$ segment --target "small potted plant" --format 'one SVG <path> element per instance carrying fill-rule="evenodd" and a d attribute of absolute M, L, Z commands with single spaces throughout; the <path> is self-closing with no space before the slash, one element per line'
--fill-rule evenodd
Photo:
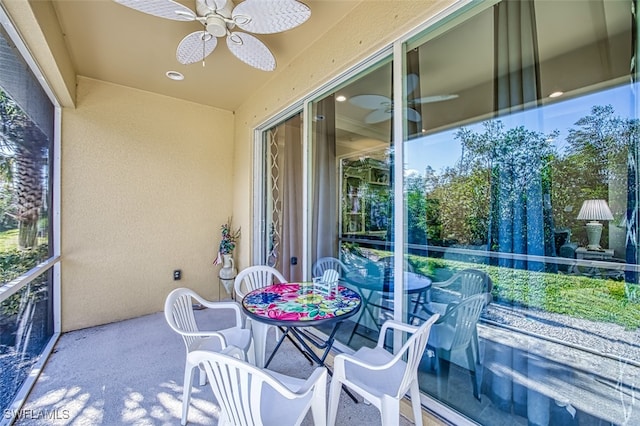
<path fill-rule="evenodd" d="M 222 263 L 223 266 L 219 273 L 219 277 L 229 295 L 230 295 L 234 280 L 237 273 L 232 255 L 240 235 L 240 228 L 233 230 L 231 223 L 231 218 L 229 218 L 227 222 L 221 226 L 221 241 L 220 241 L 218 254 L 214 264 L 218 264 Z"/>

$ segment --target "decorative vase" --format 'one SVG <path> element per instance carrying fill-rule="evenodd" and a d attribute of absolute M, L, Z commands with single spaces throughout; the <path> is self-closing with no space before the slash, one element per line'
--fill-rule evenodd
<path fill-rule="evenodd" d="M 231 254 L 222 254 L 223 262 L 223 266 L 219 272 L 219 276 L 220 280 L 224 286 L 227 293 L 230 294 L 233 288 L 235 278 L 237 274 L 237 271 L 235 267 L 234 261 Z"/>

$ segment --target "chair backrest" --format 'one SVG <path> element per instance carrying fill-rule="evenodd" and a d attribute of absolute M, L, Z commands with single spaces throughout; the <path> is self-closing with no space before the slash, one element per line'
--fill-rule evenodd
<path fill-rule="evenodd" d="M 265 265 L 256 265 L 243 269 L 236 277 L 234 283 L 234 289 L 237 297 L 241 298 L 249 292 L 254 290 L 260 288 L 273 284 L 275 278 L 277 282 L 283 283 L 287 282 L 283 275 L 279 271 L 272 267 Z"/>
<path fill-rule="evenodd" d="M 181 335 L 188 351 L 192 343 L 198 337 L 185 335 L 185 331 L 186 333 L 199 331 L 198 330 L 193 311 L 193 299 L 201 299 L 193 290 L 185 288 L 177 288 L 170 293 L 165 300 L 164 313 L 166 321 L 173 330 Z"/>
<path fill-rule="evenodd" d="M 404 373 L 399 385 L 397 394 L 392 396 L 399 398 L 405 395 L 410 387 L 412 382 L 416 377 L 418 368 L 426 347 L 431 329 L 433 324 L 437 321 L 440 316 L 439 314 L 434 314 L 417 329 L 407 340 L 399 351 L 394 356 L 394 364 L 401 361 L 406 363 Z"/>
<path fill-rule="evenodd" d="M 419 328 L 408 340 L 405 344 L 402 349 L 406 351 L 407 355 L 406 361 L 407 365 L 399 390 L 399 397 L 403 396 L 408 391 L 412 381 L 416 376 L 419 365 L 424 353 L 432 326 L 439 317 L 439 314 L 434 314 L 426 321 Z"/>
<path fill-rule="evenodd" d="M 213 352 L 197 350 L 188 354 L 189 361 L 195 365 L 201 366 L 206 373 L 214 395 L 220 407 L 221 412 L 219 424 L 223 425 L 246 426 L 254 426 L 268 424 L 270 419 L 263 418 L 263 412 L 262 408 L 265 404 L 276 405 L 282 416 L 297 420 L 296 425 L 300 422 L 308 409 L 309 404 L 298 404 L 288 403 L 284 406 L 285 401 L 278 398 L 279 395 L 290 395 L 291 391 L 264 370 L 234 357 Z M 311 396 L 307 395 L 306 399 L 310 400 Z"/>
<path fill-rule="evenodd" d="M 343 262 L 336 258 L 332 257 L 322 257 L 317 260 L 314 264 L 312 270 L 312 277 L 322 277 L 326 270 L 334 270 L 341 276 L 347 271 L 347 267 Z"/>
<path fill-rule="evenodd" d="M 488 274 L 482 271 L 473 269 L 466 269 L 457 273 L 461 282 L 460 291 L 462 298 L 481 293 L 491 293 L 492 287 L 492 281 L 488 275 Z"/>
<path fill-rule="evenodd" d="M 339 272 L 335 270 L 331 269 L 328 269 L 323 272 L 321 280 L 325 283 L 336 283 L 339 279 Z"/>
<path fill-rule="evenodd" d="M 379 259 L 378 262 L 382 263 L 384 269 L 386 274 L 393 274 L 394 262 L 394 256 L 386 256 Z M 404 270 L 411 272 L 414 272 L 414 269 L 406 257 L 404 260 Z"/>
<path fill-rule="evenodd" d="M 453 327 L 454 333 L 450 349 L 452 351 L 457 349 L 466 348 L 474 334 L 478 320 L 483 309 L 491 296 L 487 292 L 470 296 L 464 299 L 459 302 L 450 304 L 447 308 L 447 312 L 441 317 L 438 323 L 446 323 Z"/>

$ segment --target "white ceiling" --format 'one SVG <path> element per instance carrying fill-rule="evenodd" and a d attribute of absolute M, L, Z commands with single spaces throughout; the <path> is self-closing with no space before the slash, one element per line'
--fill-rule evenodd
<path fill-rule="evenodd" d="M 204 68 L 201 63 L 182 65 L 176 60 L 175 53 L 177 45 L 187 34 L 202 28 L 201 23 L 175 21 L 151 16 L 121 5 L 111 0 L 52 0 L 77 75 L 83 76 L 233 111 L 237 109 L 258 88 L 266 84 L 274 73 L 255 69 L 243 63 L 230 53 L 225 43 L 219 43 L 213 53 L 207 57 Z M 275 56 L 277 65 L 275 73 L 300 54 L 312 43 L 335 25 L 363 0 L 303 0 L 311 8 L 311 17 L 303 25 L 283 33 L 257 36 L 268 46 Z M 174 81 L 167 78 L 164 73 L 171 70 L 178 71 L 186 77 L 183 81 Z M 176 0 L 191 9 L 195 11 L 195 0 Z"/>

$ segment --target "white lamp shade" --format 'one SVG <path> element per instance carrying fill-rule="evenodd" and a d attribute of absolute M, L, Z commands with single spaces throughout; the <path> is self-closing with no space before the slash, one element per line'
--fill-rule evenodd
<path fill-rule="evenodd" d="M 593 221 L 606 220 L 613 220 L 614 218 L 608 205 L 606 201 L 602 199 L 595 199 L 593 200 L 585 200 L 583 204 L 577 217 L 578 220 L 589 220 Z"/>

